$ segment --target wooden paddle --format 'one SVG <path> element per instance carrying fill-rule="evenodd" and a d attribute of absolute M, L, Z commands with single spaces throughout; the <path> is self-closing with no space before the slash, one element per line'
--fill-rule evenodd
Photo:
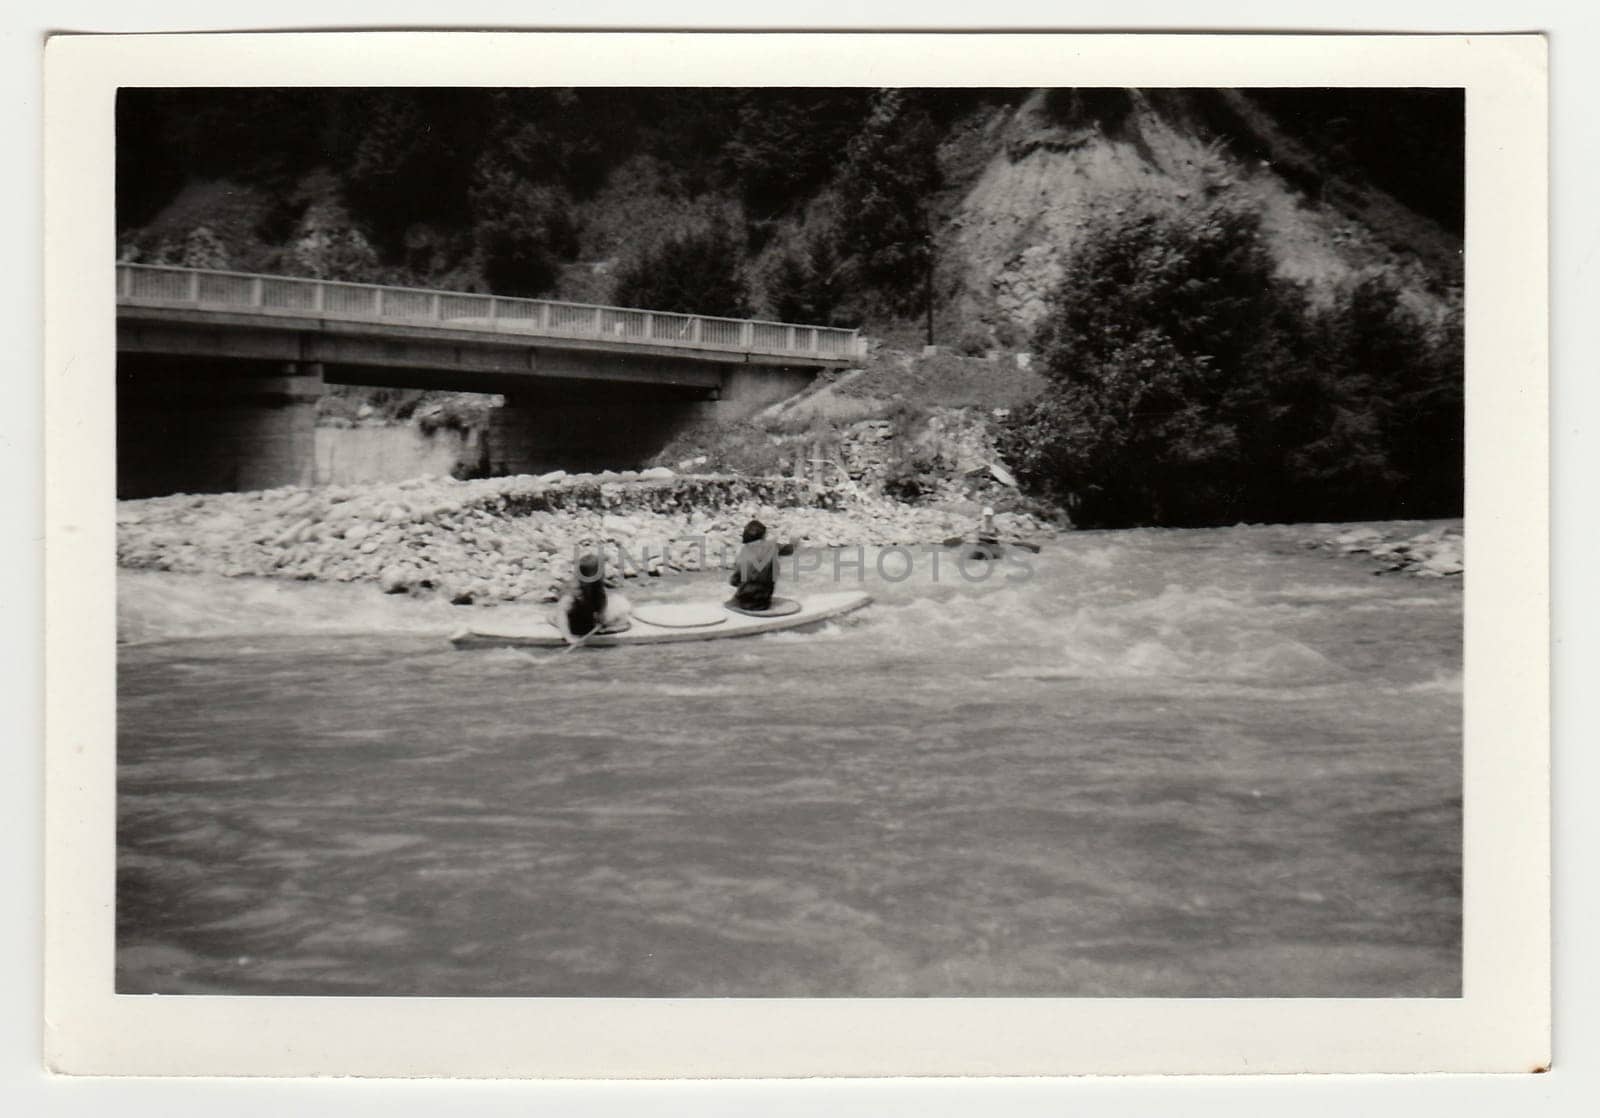
<path fill-rule="evenodd" d="M 1018 540 L 1011 540 L 1007 541 L 996 541 L 1000 546 L 1013 547 L 1035 554 L 1040 553 L 1041 549 L 1040 545 L 1034 543 Z M 965 536 L 947 537 L 943 542 L 942 547 L 958 547 L 973 541 L 969 541 Z"/>
<path fill-rule="evenodd" d="M 563 651 L 568 653 L 584 645 L 591 637 L 600 632 L 601 626 L 598 624 L 582 637 L 568 644 Z"/>

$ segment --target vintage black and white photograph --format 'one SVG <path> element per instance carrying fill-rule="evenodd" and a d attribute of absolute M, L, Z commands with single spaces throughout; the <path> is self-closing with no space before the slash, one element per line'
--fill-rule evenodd
<path fill-rule="evenodd" d="M 115 991 L 120 994 L 628 998 L 1457 998 L 1463 993 L 1464 91 L 1453 87 L 280 87 L 123 87 L 115 106 L 116 426 Z"/>

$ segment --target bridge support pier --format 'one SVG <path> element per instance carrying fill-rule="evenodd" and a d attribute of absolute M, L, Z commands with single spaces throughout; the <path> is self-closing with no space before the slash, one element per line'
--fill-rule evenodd
<path fill-rule="evenodd" d="M 322 366 L 316 363 L 223 361 L 122 353 L 117 367 L 117 493 L 119 498 L 159 496 L 178 492 L 204 493 L 264 489 L 288 484 L 311 485 L 315 474 L 315 404 L 323 389 Z"/>

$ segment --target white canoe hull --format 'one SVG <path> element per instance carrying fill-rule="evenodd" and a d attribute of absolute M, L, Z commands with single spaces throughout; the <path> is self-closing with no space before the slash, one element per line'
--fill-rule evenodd
<path fill-rule="evenodd" d="M 772 617 L 749 616 L 725 609 L 720 603 L 708 603 L 703 607 L 710 624 L 658 626 L 648 621 L 649 608 L 641 604 L 629 628 L 618 633 L 594 635 L 585 642 L 585 647 L 610 647 L 639 644 L 657 644 L 725 639 L 793 629 L 818 624 L 865 607 L 872 599 L 862 591 L 844 591 L 806 596 L 797 613 Z M 537 616 L 529 616 L 519 622 L 464 629 L 450 638 L 456 648 L 518 647 L 531 648 L 561 648 L 567 644 L 542 610 Z"/>

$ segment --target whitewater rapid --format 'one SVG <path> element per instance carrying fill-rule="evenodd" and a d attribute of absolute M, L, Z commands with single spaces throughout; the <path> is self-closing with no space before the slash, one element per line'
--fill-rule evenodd
<path fill-rule="evenodd" d="M 970 994 L 1448 994 L 1460 990 L 1460 581 L 1374 576 L 1372 564 L 1307 550 L 1305 528 L 1069 533 L 1032 558 L 1029 577 L 973 582 L 921 561 L 903 578 L 882 576 L 874 555 L 845 578 L 874 594 L 873 607 L 819 629 L 721 642 L 569 653 L 454 652 L 444 636 L 488 610 L 334 584 L 128 572 L 119 577 L 119 888 L 119 990 L 593 995 Z M 721 597 L 719 574 L 629 582 L 634 600 Z M 824 562 L 783 592 L 840 589 Z"/>

